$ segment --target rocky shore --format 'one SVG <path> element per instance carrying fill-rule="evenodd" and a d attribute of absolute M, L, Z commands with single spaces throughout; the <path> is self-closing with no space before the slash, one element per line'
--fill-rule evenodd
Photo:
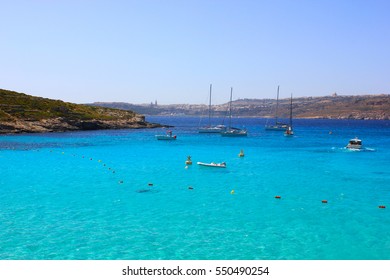
<path fill-rule="evenodd" d="M 33 133 L 59 132 L 85 130 L 118 129 L 133 129 L 163 127 L 159 124 L 149 123 L 145 121 L 145 117 L 130 110 L 122 110 L 89 106 L 65 102 L 60 100 L 55 100 L 33 96 L 8 90 L 0 89 L 0 134 Z"/>
<path fill-rule="evenodd" d="M 18 120 L 14 121 L 4 121 L 0 122 L 0 134 L 32 133 L 61 132 L 72 131 L 91 130 L 114 129 L 131 129 L 152 128 L 163 127 L 159 124 L 151 123 L 146 122 L 143 116 L 140 116 L 133 119 L 121 120 L 71 120 L 63 118 L 45 119 L 37 121 Z"/>

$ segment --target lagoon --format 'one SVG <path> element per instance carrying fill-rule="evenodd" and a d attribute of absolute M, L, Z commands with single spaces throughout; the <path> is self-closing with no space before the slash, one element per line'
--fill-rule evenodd
<path fill-rule="evenodd" d="M 177 141 L 157 141 L 153 135 L 163 133 L 164 129 L 114 130 L 0 136 L 0 259 L 7 260 L 45 259 L 96 260 L 122 259 L 139 260 L 157 259 L 200 260 L 250 259 L 291 260 L 390 259 L 390 217 L 388 213 L 390 206 L 390 121 L 324 120 L 294 120 L 295 137 L 284 137 L 282 132 L 264 131 L 265 119 L 249 118 L 234 119 L 234 126 L 248 128 L 248 138 L 231 138 L 197 133 L 200 119 L 187 117 L 148 117 L 147 121 L 172 125 Z M 344 147 L 355 135 L 364 141 L 365 150 L 358 152 L 347 151 Z M 196 161 L 209 162 L 227 162 L 227 169 L 213 169 L 197 166 Z M 185 162 L 189 154 L 195 164 L 186 168 Z M 245 158 L 237 157 L 241 149 L 245 151 Z"/>

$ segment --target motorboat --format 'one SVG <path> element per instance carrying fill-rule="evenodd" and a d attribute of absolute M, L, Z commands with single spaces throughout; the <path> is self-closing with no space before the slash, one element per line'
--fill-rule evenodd
<path fill-rule="evenodd" d="M 172 131 L 166 131 L 168 132 L 164 135 L 155 135 L 156 139 L 159 140 L 176 140 L 177 136 L 172 134 Z"/>
<path fill-rule="evenodd" d="M 349 140 L 349 142 L 347 146 L 345 147 L 348 149 L 362 149 L 362 140 L 361 140 L 356 137 L 354 138 Z"/>

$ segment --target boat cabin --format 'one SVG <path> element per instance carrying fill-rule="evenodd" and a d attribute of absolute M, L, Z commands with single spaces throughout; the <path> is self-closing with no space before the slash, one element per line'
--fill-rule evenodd
<path fill-rule="evenodd" d="M 354 138 L 350 140 L 347 146 L 347 148 L 352 149 L 361 149 L 362 147 L 362 140 L 361 140 L 357 138 Z"/>

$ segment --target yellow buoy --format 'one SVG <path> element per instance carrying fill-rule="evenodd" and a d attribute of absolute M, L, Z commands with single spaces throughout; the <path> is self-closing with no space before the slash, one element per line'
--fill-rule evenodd
<path fill-rule="evenodd" d="M 231 195 L 235 194 L 235 191 L 234 190 L 231 190 L 230 194 L 233 194 Z"/>
<path fill-rule="evenodd" d="M 187 156 L 187 160 L 185 162 L 186 165 L 191 165 L 192 163 L 191 156 Z"/>
<path fill-rule="evenodd" d="M 238 155 L 240 157 L 244 157 L 244 152 L 242 149 Z"/>

